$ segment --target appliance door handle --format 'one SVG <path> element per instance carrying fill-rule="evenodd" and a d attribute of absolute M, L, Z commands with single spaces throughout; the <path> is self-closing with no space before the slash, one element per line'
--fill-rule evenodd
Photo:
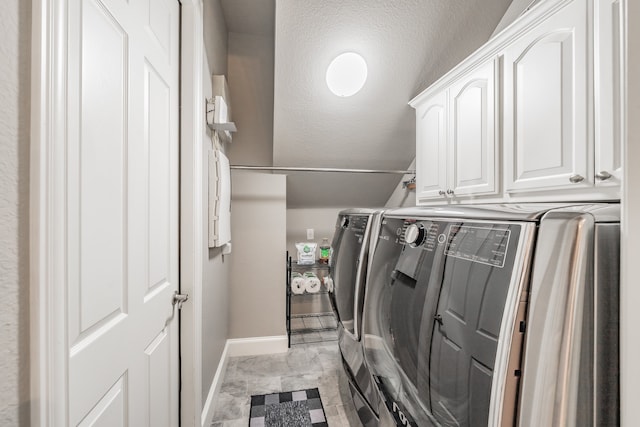
<path fill-rule="evenodd" d="M 359 316 L 360 315 L 359 311 L 360 307 L 359 302 L 363 295 L 366 278 L 368 263 L 368 251 L 369 249 L 371 224 L 374 215 L 370 215 L 366 225 L 364 235 L 369 238 L 367 241 L 363 241 L 357 261 L 357 269 L 354 293 L 353 310 L 354 327 L 353 334 L 356 340 L 360 341 L 360 328 L 361 328 Z M 363 272 L 363 267 L 365 271 Z"/>
<path fill-rule="evenodd" d="M 443 337 L 446 338 L 447 338 L 447 334 L 444 328 L 444 324 L 442 315 L 440 314 L 436 314 L 434 317 L 434 321 L 436 322 L 438 326 L 438 330 Z"/>
<path fill-rule="evenodd" d="M 441 328 L 443 325 L 443 320 L 441 315 L 440 314 L 436 314 L 434 317 L 434 319 L 439 325 Z"/>

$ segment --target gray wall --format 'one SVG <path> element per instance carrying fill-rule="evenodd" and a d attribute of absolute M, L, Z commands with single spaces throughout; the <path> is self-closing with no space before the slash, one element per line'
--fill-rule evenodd
<path fill-rule="evenodd" d="M 389 208 L 402 207 L 411 207 L 415 206 L 416 202 L 416 194 L 415 190 L 410 190 L 403 188 L 403 182 L 411 179 L 414 175 L 404 175 L 400 180 L 398 184 L 388 200 L 384 206 Z M 408 166 L 407 170 L 415 170 L 416 160 L 414 159 L 412 163 Z"/>
<path fill-rule="evenodd" d="M 539 2 L 539 0 L 512 0 L 512 1 L 508 8 L 505 12 L 502 18 L 496 27 L 491 37 L 496 35 L 513 22 L 528 8 Z"/>
<path fill-rule="evenodd" d="M 274 92 L 274 42 L 273 35 L 237 33 L 232 32 L 228 34 L 228 81 L 230 92 L 233 120 L 237 126 L 238 130 L 233 136 L 233 142 L 229 148 L 229 157 L 231 164 L 241 164 L 263 166 L 269 166 L 273 164 L 273 128 Z"/>
<path fill-rule="evenodd" d="M 204 15 L 204 31 L 205 48 L 210 74 L 221 75 L 227 74 L 227 53 L 228 37 L 227 28 L 223 11 L 220 0 L 206 0 L 204 3 L 203 15 Z"/>
<path fill-rule="evenodd" d="M 232 173 L 232 228 L 231 279 L 229 322 L 230 338 L 244 338 L 281 335 L 285 334 L 285 300 L 284 296 L 286 229 L 286 177 L 282 175 L 237 172 Z M 273 164 L 273 113 L 274 41 L 272 33 L 250 34 L 239 29 L 228 33 L 228 79 L 232 117 L 238 128 L 227 151 L 231 164 L 269 166 Z"/>
<path fill-rule="evenodd" d="M 31 1 L 22 0 L 5 0 L 0 8 L 0 27 L 4 30 L 0 42 L 0 116 L 0 296 L 0 400 L 0 426 L 29 426 L 29 267 L 28 258 L 29 232 L 29 172 L 30 78 Z"/>
<path fill-rule="evenodd" d="M 286 243 L 286 176 L 242 171 L 232 171 L 232 240 L 233 250 L 230 256 L 231 262 L 230 338 L 246 338 L 284 335 L 286 331 L 285 324 L 285 280 L 286 268 L 284 250 Z"/>
<path fill-rule="evenodd" d="M 324 237 L 329 238 L 329 242 L 332 242 L 338 212 L 344 208 L 309 208 L 291 209 L 287 209 L 287 249 L 294 262 L 297 256 L 297 249 L 294 247 L 296 242 L 307 242 L 306 231 L 309 228 L 313 228 L 315 237 L 312 241 L 316 242 L 319 245 Z M 316 256 L 319 257 L 319 249 Z"/>
<path fill-rule="evenodd" d="M 6 30 L 0 44 L 0 55 L 3 59 L 0 64 L 0 122 L 0 290 L 3 296 L 0 314 L 0 378 L 0 426 L 29 426 L 29 320 L 28 241 L 29 214 L 28 209 L 29 161 L 30 71 L 31 1 L 7 0 L 0 9 L 0 25 Z M 229 263 L 225 264 L 219 249 L 207 250 L 203 270 L 203 391 L 207 392 L 214 376 L 228 333 L 228 303 Z M 205 65 L 205 76 L 210 76 L 209 65 L 215 74 L 225 74 L 227 63 L 227 33 L 218 0 L 205 2 L 205 25 L 207 61 Z M 206 184 L 206 153 L 203 154 L 205 175 L 203 179 Z M 208 240 L 203 235 L 203 246 Z M 203 205 L 206 219 L 207 206 Z M 207 188 L 205 183 L 204 190 L 206 196 Z"/>
<path fill-rule="evenodd" d="M 208 249 L 208 150 L 214 149 L 209 129 L 202 129 L 205 133 L 202 156 L 203 170 L 203 228 L 202 244 L 204 248 L 202 298 L 202 402 L 206 399 L 228 337 L 229 299 L 229 280 L 230 262 L 222 255 L 220 247 Z M 226 74 L 227 60 L 227 32 L 222 11 L 219 0 L 209 0 L 204 2 L 204 15 L 205 49 L 207 57 L 204 62 L 203 79 L 204 96 L 208 98 L 212 96 L 212 87 L 211 78 L 212 74 Z"/>

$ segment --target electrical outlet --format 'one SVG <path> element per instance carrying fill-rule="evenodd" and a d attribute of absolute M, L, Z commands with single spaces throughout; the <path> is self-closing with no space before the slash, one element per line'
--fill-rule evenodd
<path fill-rule="evenodd" d="M 311 228 L 306 230 L 307 234 L 307 240 L 313 240 L 314 238 L 314 229 Z"/>

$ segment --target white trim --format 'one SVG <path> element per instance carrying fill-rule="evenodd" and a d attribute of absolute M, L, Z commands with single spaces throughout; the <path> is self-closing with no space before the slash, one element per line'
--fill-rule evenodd
<path fill-rule="evenodd" d="M 621 243 L 620 325 L 620 419 L 622 427 L 629 427 L 637 425 L 637 421 L 640 417 L 640 407 L 637 403 L 640 396 L 638 385 L 640 381 L 640 344 L 637 338 L 637 326 L 640 322 L 640 312 L 637 307 L 640 303 L 640 288 L 637 284 L 640 273 L 640 266 L 637 261 L 640 257 L 640 192 L 636 184 L 640 182 L 640 170 L 637 166 L 640 155 L 640 123 L 637 119 L 640 115 L 640 83 L 637 78 L 640 73 L 640 20 L 640 3 L 634 0 L 622 0 L 623 12 L 623 58 L 621 83 L 624 89 L 622 95 L 622 137 L 624 154 L 623 160 Z"/>
<path fill-rule="evenodd" d="M 279 336 L 259 337 L 234 339 L 227 340 L 227 342 L 229 357 L 248 356 L 284 353 L 288 351 L 288 340 L 286 335 Z"/>
<path fill-rule="evenodd" d="M 201 419 L 201 426 L 204 427 L 210 425 L 213 419 L 216 399 L 220 392 L 227 366 L 228 365 L 229 341 L 227 341 L 222 354 L 214 377 L 205 402 L 203 408 Z"/>
<path fill-rule="evenodd" d="M 181 357 L 181 427 L 195 427 L 202 422 L 202 291 L 205 230 L 203 224 L 203 135 L 205 127 L 204 102 L 202 76 L 204 52 L 203 25 L 203 0 L 182 0 L 181 5 L 181 132 L 180 139 L 181 159 L 180 174 L 181 178 L 180 235 L 180 276 L 181 292 L 189 294 L 190 298 L 181 311 L 180 333 Z"/>
<path fill-rule="evenodd" d="M 67 46 L 66 40 L 67 0 L 32 0 L 31 110 L 30 206 L 30 337 L 31 387 L 31 425 L 35 427 L 44 426 L 62 426 L 68 424 L 66 322 L 65 267 L 66 263 L 65 240 L 66 231 L 65 214 L 65 176 L 66 166 L 65 151 L 67 114 L 66 105 L 66 68 Z"/>

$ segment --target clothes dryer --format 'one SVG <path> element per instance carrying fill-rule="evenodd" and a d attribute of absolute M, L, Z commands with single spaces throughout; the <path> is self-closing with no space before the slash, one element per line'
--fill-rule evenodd
<path fill-rule="evenodd" d="M 380 425 L 428 426 L 615 426 L 619 420 L 618 349 L 619 205 L 566 205 L 529 204 L 523 205 L 460 206 L 390 210 L 383 215 L 369 274 L 363 320 L 365 359 L 379 399 Z"/>
<path fill-rule="evenodd" d="M 333 251 L 330 264 L 333 283 L 333 290 L 330 294 L 338 322 L 338 334 L 339 346 L 343 364 L 358 415 L 363 424 L 368 427 L 377 425 L 377 399 L 369 372 L 364 363 L 364 356 L 361 338 L 362 311 L 371 245 L 371 237 L 378 229 L 382 209 L 348 209 L 339 212 L 332 244 Z M 365 397 L 373 395 L 376 399 L 373 403 Z"/>

